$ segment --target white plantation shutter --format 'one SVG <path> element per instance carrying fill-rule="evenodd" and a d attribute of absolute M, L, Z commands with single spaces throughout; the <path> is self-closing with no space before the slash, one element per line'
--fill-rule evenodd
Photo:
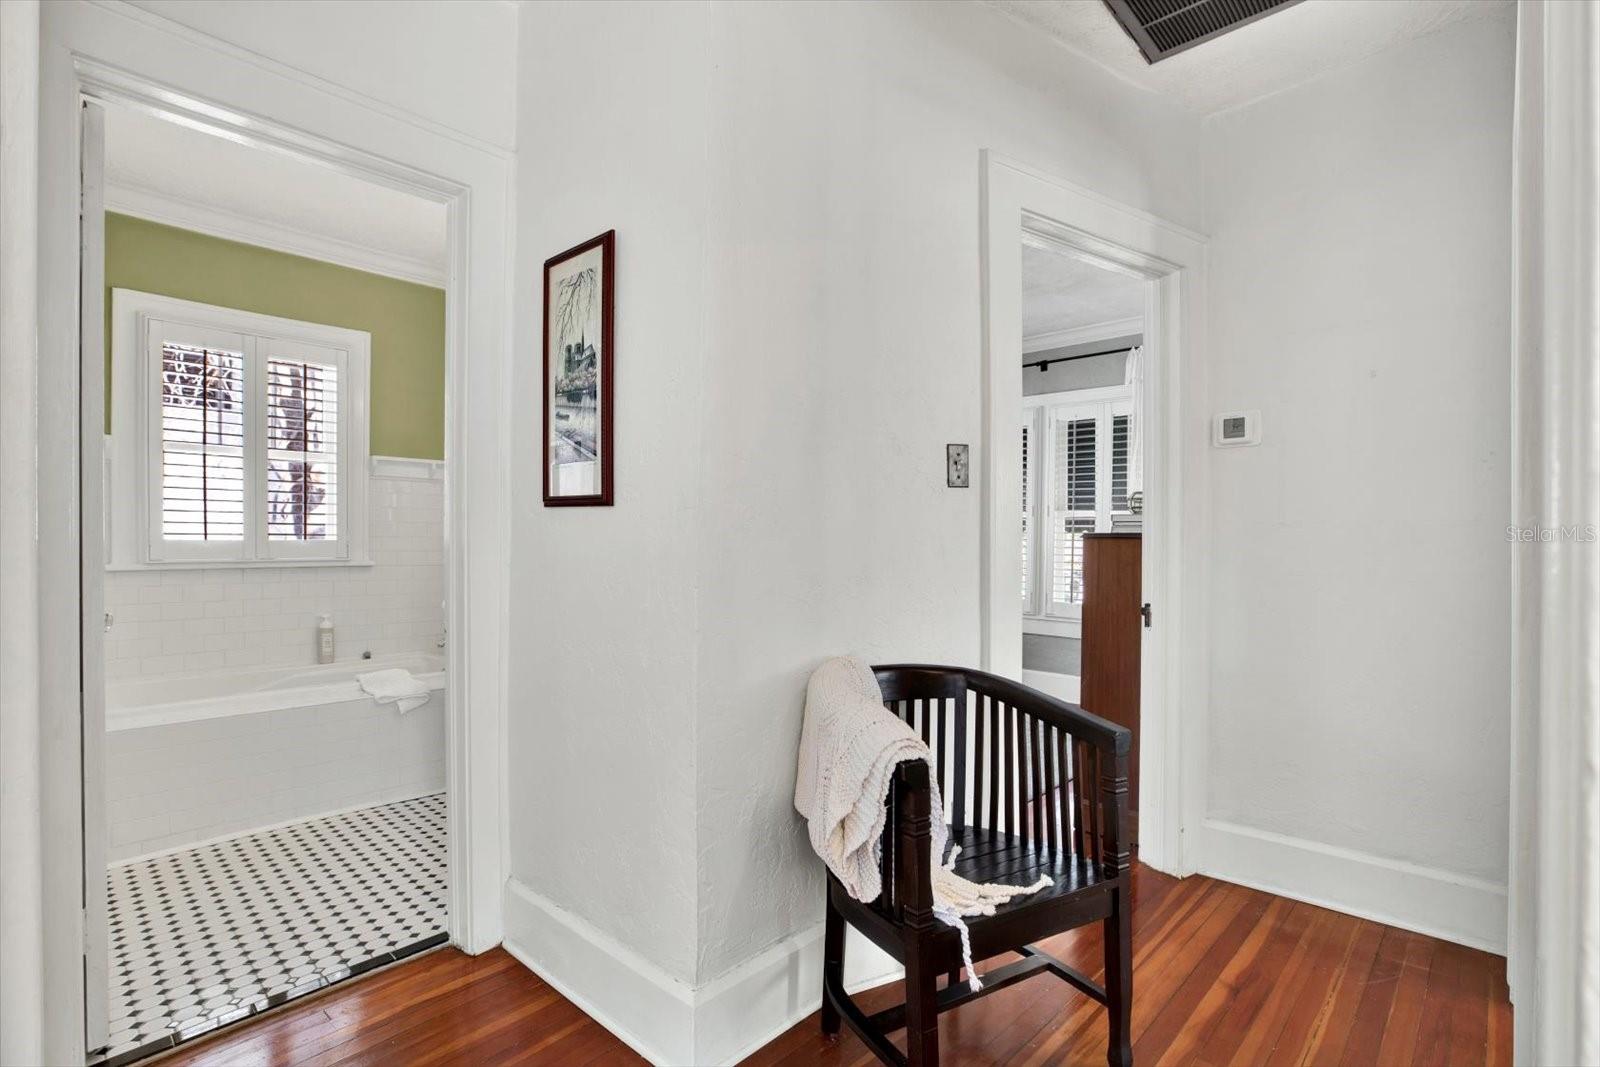
<path fill-rule="evenodd" d="M 1129 476 L 1130 464 L 1130 434 L 1131 416 L 1126 414 L 1115 414 L 1112 418 L 1112 441 L 1110 509 L 1112 513 L 1128 513 Z"/>
<path fill-rule="evenodd" d="M 339 371 L 337 366 L 303 360 L 269 358 L 266 371 L 267 439 L 266 466 L 266 530 L 270 541 L 326 541 L 338 539 L 338 455 Z"/>
<path fill-rule="evenodd" d="M 1096 524 L 1097 422 L 1091 417 L 1058 417 L 1052 420 L 1053 438 L 1053 481 L 1050 503 L 1051 542 L 1049 599 L 1052 610 L 1081 604 L 1083 599 L 1083 534 L 1094 531 Z"/>
<path fill-rule="evenodd" d="M 113 344 L 113 476 L 112 565 L 237 565 L 298 561 L 365 562 L 368 334 L 297 322 L 116 289 L 112 316 L 125 315 Z M 122 357 L 137 336 L 143 356 Z M 157 317 L 145 309 L 156 309 L 174 318 Z"/>
<path fill-rule="evenodd" d="M 243 542 L 245 535 L 246 488 L 244 467 L 246 396 L 244 353 L 166 342 L 161 347 L 158 435 L 160 464 L 159 519 L 162 539 L 174 541 Z"/>
<path fill-rule="evenodd" d="M 1128 513 L 1128 498 L 1137 465 L 1138 439 L 1131 402 L 1101 389 L 1099 397 L 1060 402 L 1069 393 L 1026 398 L 1023 413 L 1023 613 L 1033 619 L 1073 621 L 1080 618 L 1086 590 L 1084 566 L 1086 534 L 1112 529 L 1114 515 Z"/>
<path fill-rule="evenodd" d="M 1031 488 L 1029 476 L 1029 450 L 1032 414 L 1025 411 L 1022 429 L 1022 526 L 1021 553 L 1021 596 L 1024 613 L 1032 611 L 1031 582 L 1031 561 L 1030 542 L 1034 526 Z"/>

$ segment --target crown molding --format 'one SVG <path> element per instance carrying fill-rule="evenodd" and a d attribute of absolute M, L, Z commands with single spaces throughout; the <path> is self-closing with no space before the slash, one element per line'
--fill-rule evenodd
<path fill-rule="evenodd" d="M 448 274 L 443 264 L 402 255 L 276 223 L 267 222 L 224 209 L 202 205 L 107 176 L 104 201 L 105 210 L 208 235 L 437 288 L 445 288 Z"/>
<path fill-rule="evenodd" d="M 1085 344 L 1133 334 L 1143 334 L 1143 317 L 1133 317 L 1023 337 L 1023 353 L 1028 354 L 1081 344 Z"/>

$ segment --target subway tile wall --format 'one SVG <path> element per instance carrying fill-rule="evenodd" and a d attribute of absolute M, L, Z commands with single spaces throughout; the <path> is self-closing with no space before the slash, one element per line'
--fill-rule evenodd
<path fill-rule="evenodd" d="M 115 622 L 106 636 L 107 680 L 189 673 L 233 666 L 256 668 L 315 664 L 316 627 L 322 613 L 332 616 L 338 660 L 400 652 L 435 651 L 443 633 L 443 482 L 438 479 L 373 475 L 369 478 L 370 550 L 375 564 L 369 567 L 288 567 L 119 571 L 106 574 L 105 606 Z"/>

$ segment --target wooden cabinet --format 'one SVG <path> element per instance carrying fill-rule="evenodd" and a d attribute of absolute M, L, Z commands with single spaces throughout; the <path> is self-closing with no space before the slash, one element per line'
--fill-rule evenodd
<path fill-rule="evenodd" d="M 1133 844 L 1138 842 L 1140 666 L 1142 627 L 1141 535 L 1135 531 L 1086 534 L 1080 705 L 1086 710 L 1132 731 L 1133 739 L 1130 760 L 1129 828 Z"/>

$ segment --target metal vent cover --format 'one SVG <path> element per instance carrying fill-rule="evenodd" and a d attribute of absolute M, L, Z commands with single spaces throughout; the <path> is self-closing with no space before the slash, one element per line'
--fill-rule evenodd
<path fill-rule="evenodd" d="M 1137 45 L 1149 63 L 1156 62 L 1298 2 L 1300 0 L 1104 0 L 1107 7 Z"/>

